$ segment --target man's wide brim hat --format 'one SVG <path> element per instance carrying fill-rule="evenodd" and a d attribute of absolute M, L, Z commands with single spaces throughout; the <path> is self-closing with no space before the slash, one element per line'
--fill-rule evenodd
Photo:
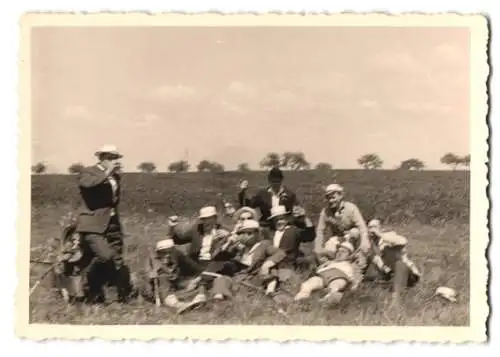
<path fill-rule="evenodd" d="M 258 221 L 260 218 L 260 216 L 258 212 L 250 207 L 245 206 L 240 208 L 234 212 L 233 216 L 235 220 L 238 220 L 240 216 L 244 213 L 250 213 L 253 219 Z"/>
<path fill-rule="evenodd" d="M 290 212 L 286 210 L 285 206 L 276 206 L 278 207 L 273 207 L 271 210 L 271 214 L 269 218 L 268 219 L 270 220 L 278 217 L 287 216 L 291 213 Z"/>
<path fill-rule="evenodd" d="M 122 158 L 123 156 L 124 155 L 120 154 L 115 145 L 105 145 L 103 146 L 95 152 L 95 156 L 100 156 L 104 154 L 114 157 L 118 158 Z"/>

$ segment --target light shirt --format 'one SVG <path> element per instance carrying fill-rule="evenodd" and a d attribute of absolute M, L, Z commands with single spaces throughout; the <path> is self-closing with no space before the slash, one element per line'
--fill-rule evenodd
<path fill-rule="evenodd" d="M 283 235 L 285 231 L 285 230 L 281 231 L 276 231 L 274 235 L 273 242 L 274 247 L 278 248 L 280 247 L 280 243 Z"/>
<path fill-rule="evenodd" d="M 254 244 L 250 250 L 244 254 L 240 260 L 240 264 L 241 263 L 247 266 L 251 266 L 253 261 L 253 253 L 260 244 L 262 242 L 257 242 L 259 243 Z"/>
<path fill-rule="evenodd" d="M 267 191 L 271 193 L 271 205 L 273 208 L 279 206 L 280 204 L 280 196 L 284 191 L 283 187 L 280 187 L 280 189 L 278 193 L 275 193 L 270 187 Z"/>
<path fill-rule="evenodd" d="M 337 211 L 333 213 L 328 209 L 322 209 L 318 222 L 316 230 L 316 236 L 314 246 L 315 251 L 319 251 L 323 248 L 326 228 L 328 228 L 333 236 L 343 236 L 346 231 L 354 227 L 359 228 L 361 240 L 368 239 L 368 229 L 358 207 L 351 202 L 343 201 Z"/>
<path fill-rule="evenodd" d="M 211 260 L 211 253 L 210 253 L 213 240 L 215 236 L 215 229 L 214 229 L 208 234 L 204 235 L 201 246 L 199 257 L 200 260 Z"/>

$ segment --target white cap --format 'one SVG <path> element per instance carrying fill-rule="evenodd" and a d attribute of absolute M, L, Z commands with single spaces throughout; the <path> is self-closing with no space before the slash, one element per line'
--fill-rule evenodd
<path fill-rule="evenodd" d="M 380 227 L 381 225 L 381 221 L 378 219 L 373 219 L 371 220 L 370 220 L 368 224 L 368 228 L 376 227 Z"/>
<path fill-rule="evenodd" d="M 207 206 L 202 208 L 201 208 L 199 212 L 199 217 L 202 218 L 208 218 L 212 217 L 217 216 L 217 211 L 215 207 L 211 206 Z"/>
<path fill-rule="evenodd" d="M 352 227 L 354 228 L 349 229 L 346 234 L 347 235 L 349 239 L 357 239 L 361 236 L 361 232 L 360 231 L 357 227 Z"/>
<path fill-rule="evenodd" d="M 337 184 L 329 184 L 325 189 L 325 194 L 329 194 L 335 192 L 342 192 L 344 191 L 343 187 Z"/>
<path fill-rule="evenodd" d="M 335 253 L 337 250 L 339 244 L 339 240 L 338 237 L 334 236 L 332 237 L 330 237 L 326 242 L 324 246 L 324 249 L 327 251 Z"/>
<path fill-rule="evenodd" d="M 339 247 L 341 247 L 348 250 L 352 253 L 354 252 L 354 246 L 349 242 L 345 241 L 341 243 Z"/>
<path fill-rule="evenodd" d="M 289 212 L 287 211 L 285 206 L 279 205 L 281 206 L 272 207 L 271 212 L 271 216 L 268 218 L 270 219 L 281 216 L 287 215 Z"/>
<path fill-rule="evenodd" d="M 174 243 L 172 239 L 166 239 L 159 241 L 156 244 L 156 248 L 155 246 L 156 251 L 160 251 L 169 249 L 173 247 L 174 247 Z"/>
<path fill-rule="evenodd" d="M 170 226 L 174 226 L 178 224 L 179 222 L 179 217 L 175 215 L 168 217 L 168 223 Z"/>
<path fill-rule="evenodd" d="M 243 222 L 239 228 L 238 227 L 238 232 L 251 231 L 255 230 L 259 230 L 260 226 L 258 221 L 251 219 L 250 219 L 243 221 Z"/>
<path fill-rule="evenodd" d="M 451 302 L 456 302 L 457 300 L 457 294 L 455 290 L 451 288 L 443 286 L 436 288 L 436 290 L 435 295 L 440 296 L 446 299 Z"/>
<path fill-rule="evenodd" d="M 105 145 L 103 145 L 100 149 L 95 152 L 95 155 L 98 156 L 102 154 L 107 154 L 119 157 L 120 159 L 122 156 L 118 151 L 115 145 L 107 144 Z"/>

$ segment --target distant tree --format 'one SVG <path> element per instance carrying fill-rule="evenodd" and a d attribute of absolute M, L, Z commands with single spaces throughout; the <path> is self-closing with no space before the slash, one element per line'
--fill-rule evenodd
<path fill-rule="evenodd" d="M 225 171 L 225 167 L 221 164 L 216 162 L 211 162 L 211 167 L 210 172 L 216 173 L 220 173 Z"/>
<path fill-rule="evenodd" d="M 446 153 L 440 160 L 441 163 L 452 167 L 453 170 L 456 170 L 457 167 L 460 163 L 461 159 L 458 155 L 451 153 Z"/>
<path fill-rule="evenodd" d="M 237 171 L 240 172 L 247 172 L 251 171 L 249 167 L 248 163 L 240 163 L 239 165 L 238 163 Z"/>
<path fill-rule="evenodd" d="M 182 160 L 180 161 L 174 162 L 169 164 L 168 166 L 168 170 L 169 172 L 180 173 L 189 171 L 190 166 L 188 162 L 184 160 Z"/>
<path fill-rule="evenodd" d="M 73 164 L 69 166 L 68 171 L 71 174 L 77 174 L 81 172 L 84 168 L 84 165 L 81 163 L 73 163 Z"/>
<path fill-rule="evenodd" d="M 213 162 L 206 160 L 202 160 L 197 166 L 198 171 L 201 172 L 224 172 L 225 170 L 224 166 L 221 164 L 214 162 Z"/>
<path fill-rule="evenodd" d="M 425 168 L 425 164 L 420 160 L 416 158 L 411 158 L 401 162 L 399 169 L 406 170 L 421 170 Z"/>
<path fill-rule="evenodd" d="M 333 170 L 333 168 L 331 164 L 323 162 L 321 162 L 317 164 L 316 163 L 315 170 L 324 172 L 328 172 Z"/>
<path fill-rule="evenodd" d="M 144 173 L 151 173 L 155 171 L 156 169 L 156 165 L 152 162 L 143 162 L 137 166 L 138 170 L 139 170 Z"/>
<path fill-rule="evenodd" d="M 261 160 L 260 165 L 261 168 L 271 168 L 280 166 L 281 163 L 279 154 L 274 152 L 270 152 L 272 153 L 269 153 Z"/>
<path fill-rule="evenodd" d="M 211 169 L 211 162 L 207 160 L 203 160 L 199 162 L 197 166 L 197 170 L 200 172 L 209 172 Z"/>
<path fill-rule="evenodd" d="M 461 165 L 464 165 L 466 169 L 469 169 L 470 165 L 470 154 L 467 155 L 463 157 L 459 159 L 461 160 L 459 160 Z"/>
<path fill-rule="evenodd" d="M 281 167 L 286 168 L 293 170 L 299 170 L 308 169 L 310 168 L 310 164 L 306 159 L 305 154 L 302 152 L 285 152 L 282 156 L 282 158 L 280 164 Z"/>
<path fill-rule="evenodd" d="M 370 169 L 370 170 L 382 168 L 383 162 L 380 157 L 376 154 L 374 153 L 369 153 L 371 154 L 366 154 L 362 156 L 358 159 L 358 164 L 364 168 L 365 169 Z"/>
<path fill-rule="evenodd" d="M 40 162 L 38 163 L 37 163 L 31 167 L 31 171 L 36 174 L 41 174 L 45 173 L 47 169 L 47 165 L 45 163 L 41 162 Z"/>

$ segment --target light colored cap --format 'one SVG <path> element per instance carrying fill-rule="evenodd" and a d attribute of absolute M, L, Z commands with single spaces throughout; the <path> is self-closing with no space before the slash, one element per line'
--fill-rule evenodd
<path fill-rule="evenodd" d="M 168 217 L 168 224 L 171 226 L 176 226 L 179 222 L 179 217 L 175 215 Z"/>
<path fill-rule="evenodd" d="M 199 218 L 208 218 L 212 217 L 217 216 L 217 211 L 215 207 L 213 206 L 208 206 L 201 208 L 199 212 Z"/>
<path fill-rule="evenodd" d="M 172 239 L 163 239 L 165 240 L 161 240 L 156 243 L 156 248 L 155 246 L 156 251 L 160 251 L 170 249 L 174 247 L 174 243 Z"/>
<path fill-rule="evenodd" d="M 354 250 L 354 246 L 349 242 L 345 241 L 341 243 L 339 247 L 341 247 L 345 249 L 346 249 L 352 253 L 353 253 L 355 249 Z"/>
<path fill-rule="evenodd" d="M 325 189 L 325 194 L 328 194 L 336 192 L 344 192 L 344 188 L 341 186 L 337 184 L 329 184 Z"/>
<path fill-rule="evenodd" d="M 105 145 L 103 145 L 100 149 L 95 152 L 95 155 L 98 156 L 102 154 L 107 154 L 118 157 L 119 158 L 123 157 L 118 151 L 115 145 L 107 144 Z"/>
<path fill-rule="evenodd" d="M 247 220 L 245 220 L 238 229 L 238 232 L 242 232 L 259 230 L 260 226 L 258 221 L 251 219 Z"/>
<path fill-rule="evenodd" d="M 288 215 L 289 212 L 287 211 L 285 206 L 281 205 L 279 206 L 273 207 L 271 210 L 271 214 L 269 218 L 270 219 L 271 219 L 282 216 Z"/>
<path fill-rule="evenodd" d="M 243 213 L 247 213 L 251 215 L 252 219 L 258 220 L 260 218 L 258 212 L 250 207 L 244 206 L 235 211 L 233 216 L 237 221 Z"/>
<path fill-rule="evenodd" d="M 324 246 L 324 249 L 327 251 L 335 253 L 337 250 L 339 244 L 339 240 L 338 237 L 334 236 L 332 237 L 330 237 L 326 242 Z"/>
<path fill-rule="evenodd" d="M 368 224 L 368 228 L 377 228 L 381 226 L 381 221 L 378 219 L 374 219 L 370 220 Z"/>
<path fill-rule="evenodd" d="M 353 227 L 347 231 L 347 237 L 350 239 L 358 239 L 361 235 L 361 233 L 359 229 L 355 227 Z"/>
<path fill-rule="evenodd" d="M 457 300 L 457 294 L 455 290 L 451 288 L 443 286 L 441 286 L 436 289 L 435 295 L 440 296 L 446 299 L 451 302 L 456 302 Z"/>

